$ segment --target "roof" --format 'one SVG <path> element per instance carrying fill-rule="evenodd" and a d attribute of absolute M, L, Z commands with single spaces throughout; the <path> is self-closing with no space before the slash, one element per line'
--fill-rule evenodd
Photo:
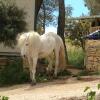
<path fill-rule="evenodd" d="M 70 20 L 80 20 L 87 19 L 91 19 L 100 18 L 100 15 L 95 15 L 93 16 L 88 16 L 78 17 L 74 17 L 68 19 Z"/>

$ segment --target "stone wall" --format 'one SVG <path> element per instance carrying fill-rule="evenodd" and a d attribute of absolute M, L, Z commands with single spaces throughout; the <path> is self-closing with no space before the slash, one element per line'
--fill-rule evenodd
<path fill-rule="evenodd" d="M 90 71 L 100 71 L 100 40 L 86 40 L 85 48 L 86 52 L 85 61 L 86 69 Z"/>

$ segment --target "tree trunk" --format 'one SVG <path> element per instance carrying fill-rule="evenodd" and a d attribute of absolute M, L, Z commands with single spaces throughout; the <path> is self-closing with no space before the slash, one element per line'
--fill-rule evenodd
<path fill-rule="evenodd" d="M 59 0 L 59 10 L 58 23 L 57 33 L 62 39 L 64 44 L 66 57 L 66 62 L 68 65 L 68 58 L 67 51 L 65 43 L 64 33 L 65 23 L 65 7 L 64 0 Z"/>
<path fill-rule="evenodd" d="M 34 24 L 34 30 L 37 31 L 37 19 L 38 13 L 41 7 L 41 5 L 43 1 L 44 0 L 35 0 L 35 11 Z"/>
<path fill-rule="evenodd" d="M 43 4 L 43 11 L 44 15 L 43 22 L 43 33 L 45 33 L 45 27 L 46 15 L 45 4 L 44 2 Z"/>

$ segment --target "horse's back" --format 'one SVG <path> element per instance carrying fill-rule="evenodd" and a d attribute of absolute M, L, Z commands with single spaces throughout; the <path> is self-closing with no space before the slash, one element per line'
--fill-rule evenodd
<path fill-rule="evenodd" d="M 59 46 L 63 45 L 63 42 L 60 36 L 56 33 L 52 32 L 47 32 L 49 33 L 45 33 L 49 36 L 51 36 L 55 39 L 55 43 L 56 47 Z"/>
<path fill-rule="evenodd" d="M 42 57 L 46 57 L 44 56 L 48 55 L 53 52 L 53 51 L 55 47 L 56 46 L 54 37 L 52 37 L 52 36 L 47 34 L 43 34 L 43 36 L 42 34 L 40 38 L 41 40 L 40 52 L 39 56 Z"/>
<path fill-rule="evenodd" d="M 63 44 L 62 39 L 60 38 L 61 37 L 56 34 L 56 33 L 51 32 L 47 33 L 46 33 L 40 36 L 41 41 L 41 45 L 40 52 L 45 53 L 43 52 L 48 53 L 54 50 L 55 49 L 59 49 Z"/>
<path fill-rule="evenodd" d="M 39 43 L 40 45 L 40 35 L 36 32 L 33 31 L 29 33 L 29 40 L 30 44 L 35 45 Z"/>

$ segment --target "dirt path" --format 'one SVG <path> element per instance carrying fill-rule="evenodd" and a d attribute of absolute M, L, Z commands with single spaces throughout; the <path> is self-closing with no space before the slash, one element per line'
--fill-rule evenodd
<path fill-rule="evenodd" d="M 28 84 L 18 85 L 10 87 L 2 88 L 0 88 L 0 95 L 5 95 L 9 97 L 10 99 L 8 100 L 60 100 L 60 98 L 65 98 L 69 97 L 78 96 L 86 95 L 87 94 L 83 92 L 85 87 L 88 86 L 93 87 L 91 88 L 97 91 L 97 87 L 96 87 L 99 82 L 100 84 L 100 79 L 98 78 L 93 78 L 90 80 L 86 80 L 84 79 L 89 79 L 89 77 L 87 78 L 82 79 L 84 80 L 76 80 L 76 78 L 72 78 L 56 80 L 52 82 L 42 83 L 40 83 L 35 86 L 31 86 Z"/>

